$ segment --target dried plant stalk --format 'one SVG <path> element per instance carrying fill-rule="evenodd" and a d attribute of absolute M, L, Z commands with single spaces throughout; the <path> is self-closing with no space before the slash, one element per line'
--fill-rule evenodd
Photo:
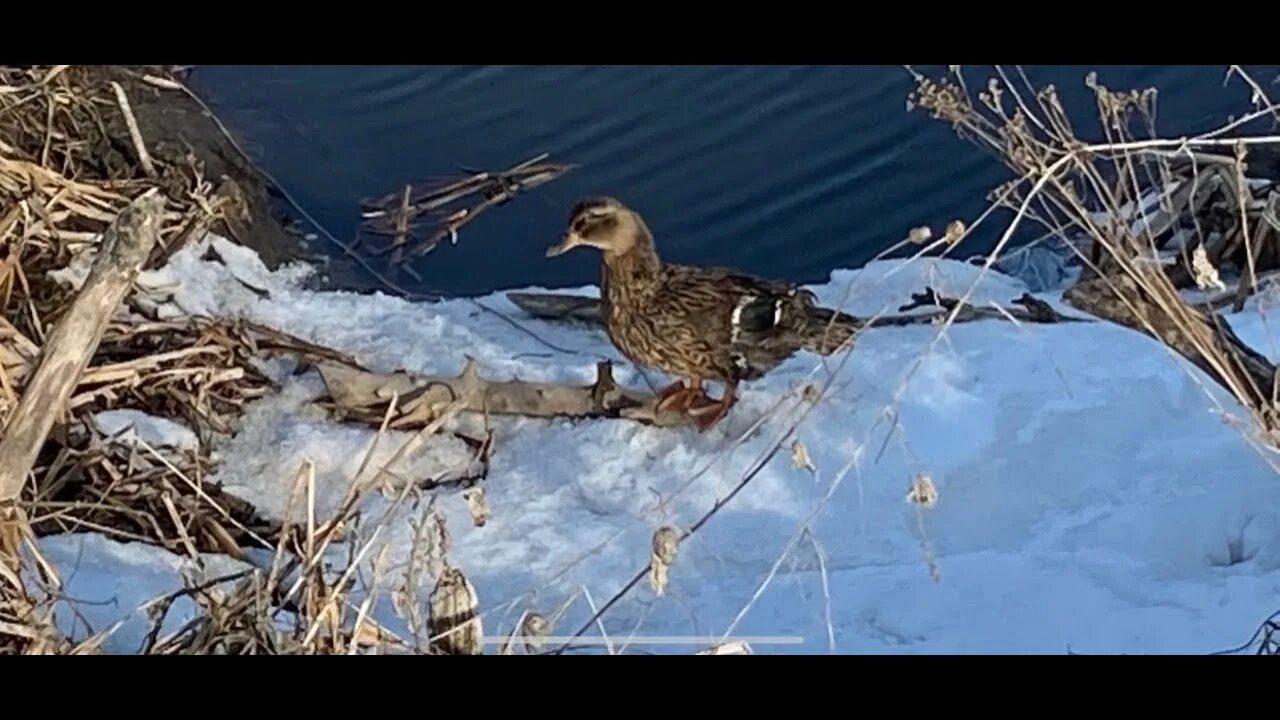
<path fill-rule="evenodd" d="M 146 174 L 154 179 L 158 174 L 143 140 L 137 121 L 125 92 L 119 83 L 112 82 L 111 86 L 114 90 L 119 107 L 124 116 L 132 141 L 140 163 Z"/>
<path fill-rule="evenodd" d="M 486 498 L 483 486 L 479 485 L 465 490 L 462 492 L 463 498 L 467 505 L 475 527 L 484 527 L 488 521 L 490 516 L 490 510 Z"/>
<path fill-rule="evenodd" d="M 1094 93 L 1105 141 L 1090 144 L 1075 138 L 1052 86 L 1034 92 L 1036 103 L 1027 103 L 1003 81 L 993 78 L 976 102 L 958 77 L 933 79 L 918 74 L 910 103 L 949 123 L 964 137 L 994 153 L 1017 176 L 995 194 L 1017 213 L 987 261 L 991 266 L 1025 218 L 1042 224 L 1072 253 L 1083 269 L 1077 283 L 1064 294 L 1066 302 L 1097 317 L 1149 335 L 1176 351 L 1236 397 L 1251 415 L 1257 436 L 1273 448 L 1280 445 L 1280 412 L 1273 397 L 1275 365 L 1240 341 L 1216 315 L 1217 302 L 1196 308 L 1178 290 L 1196 284 L 1215 286 L 1221 279 L 1218 271 L 1230 262 L 1242 277 L 1230 303 L 1238 311 L 1254 288 L 1258 271 L 1280 268 L 1280 233 L 1270 232 L 1268 207 L 1280 206 L 1280 135 L 1229 134 L 1251 119 L 1276 117 L 1278 108 L 1270 104 L 1215 131 L 1188 138 L 1155 137 L 1155 89 L 1117 91 L 1104 86 L 1093 72 L 1084 81 Z M 1258 175 L 1246 183 L 1245 157 Z M 1010 106 L 1005 93 L 1018 100 Z"/>
<path fill-rule="evenodd" d="M 530 654 L 536 654 L 540 652 L 545 643 L 545 639 L 552 629 L 552 623 L 548 618 L 538 613 L 528 612 L 520 628 L 520 633 L 524 641 L 526 652 Z"/>
<path fill-rule="evenodd" d="M 451 655 L 477 655 L 483 652 L 482 622 L 478 612 L 478 600 L 474 588 L 460 569 L 450 567 L 442 574 L 431 594 L 429 628 L 432 636 L 431 647 L 435 653 Z"/>
<path fill-rule="evenodd" d="M 664 596 L 668 581 L 669 568 L 674 563 L 680 540 L 680 532 L 674 528 L 667 525 L 655 531 L 652 538 L 649 580 L 652 588 L 658 596 Z"/>

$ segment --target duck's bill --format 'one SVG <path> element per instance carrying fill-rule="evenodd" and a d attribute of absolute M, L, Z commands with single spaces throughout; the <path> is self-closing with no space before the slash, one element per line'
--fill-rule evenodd
<path fill-rule="evenodd" d="M 573 236 L 566 236 L 563 240 L 556 244 L 550 246 L 546 249 L 545 256 L 549 258 L 560 255 L 574 248 L 578 244 Z"/>

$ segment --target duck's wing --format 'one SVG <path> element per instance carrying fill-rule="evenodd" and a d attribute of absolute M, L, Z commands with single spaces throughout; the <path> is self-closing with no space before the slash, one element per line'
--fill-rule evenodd
<path fill-rule="evenodd" d="M 795 287 L 787 283 L 762 279 L 726 268 L 666 265 L 652 307 L 654 311 L 700 327 L 707 336 L 729 335 L 736 326 L 742 330 L 761 330 L 771 326 L 778 300 L 784 300 L 794 294 Z"/>
<path fill-rule="evenodd" d="M 797 343 L 794 330 L 806 323 L 806 308 L 811 306 L 813 295 L 792 283 L 765 279 L 725 268 L 670 265 L 664 267 L 662 280 L 649 308 L 658 324 L 671 342 L 683 342 L 715 357 L 725 373 L 749 377 L 758 376 L 795 350 Z"/>

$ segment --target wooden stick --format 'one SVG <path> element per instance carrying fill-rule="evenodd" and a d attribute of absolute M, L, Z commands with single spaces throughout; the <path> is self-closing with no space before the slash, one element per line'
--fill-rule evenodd
<path fill-rule="evenodd" d="M 399 430 L 424 427 L 436 418 L 441 409 L 456 401 L 466 412 L 550 418 L 619 418 L 665 427 L 692 424 L 693 418 L 686 413 L 657 409 L 657 397 L 652 394 L 625 389 L 615 384 L 608 361 L 597 364 L 597 381 L 588 386 L 518 380 L 495 381 L 482 377 L 474 360 L 469 360 L 458 376 L 419 376 L 404 372 L 374 373 L 326 362 L 317 365 L 329 393 L 329 398 L 350 417 L 378 426 L 385 422 L 387 427 Z M 397 410 L 388 422 L 385 416 L 392 397 L 398 398 Z"/>
<path fill-rule="evenodd" d="M 67 312 L 49 336 L 37 366 L 0 440 L 0 526 L 7 520 L 18 520 L 16 500 L 47 436 L 58 418 L 64 413 L 67 402 L 81 375 L 97 348 L 108 325 L 158 239 L 163 208 L 163 198 L 153 188 L 128 206 L 104 233 L 101 250 L 83 287 Z M 0 556 L 7 549 L 0 546 Z"/>
<path fill-rule="evenodd" d="M 1153 337 L 1187 359 L 1253 411 L 1267 418 L 1275 417 L 1271 395 L 1278 369 L 1263 355 L 1239 339 L 1229 325 L 1213 314 L 1190 306 L 1161 274 L 1149 270 L 1141 282 L 1127 275 L 1105 276 L 1078 283 L 1065 291 L 1062 297 L 1069 305 L 1106 320 Z"/>
<path fill-rule="evenodd" d="M 592 325 L 600 325 L 602 321 L 600 301 L 596 298 L 578 295 L 548 293 L 508 292 L 505 297 L 531 317 L 551 321 L 576 321 Z M 1039 323 L 1088 322 L 1088 319 L 1061 315 L 1043 302 L 1026 294 L 1013 300 L 1011 306 L 998 308 L 966 305 L 954 319 L 956 323 L 990 319 L 1023 321 Z M 868 327 L 880 327 L 931 324 L 949 314 L 954 306 L 954 301 L 950 301 L 941 312 L 923 314 L 893 314 L 869 318 L 850 316 L 856 324 Z M 917 302 L 915 306 L 924 306 L 929 303 Z"/>
<path fill-rule="evenodd" d="M 140 163 L 148 177 L 157 178 L 158 174 L 144 143 L 137 121 L 132 111 L 131 106 L 123 89 L 118 82 L 112 82 L 111 85 L 115 93 L 117 101 L 125 119 L 135 150 L 138 154 Z"/>

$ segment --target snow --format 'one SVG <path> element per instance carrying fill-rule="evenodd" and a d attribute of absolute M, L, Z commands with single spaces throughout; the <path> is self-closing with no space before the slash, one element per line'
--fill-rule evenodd
<path fill-rule="evenodd" d="M 247 565 L 225 556 L 206 555 L 201 558 L 205 567 L 199 568 L 189 559 L 144 543 L 121 543 L 93 533 L 46 536 L 39 541 L 42 554 L 58 570 L 63 598 L 54 608 L 58 629 L 79 639 L 105 632 L 104 652 L 115 654 L 137 653 L 151 627 L 151 620 L 142 605 L 160 596 L 184 588 L 183 575 L 199 582 L 248 569 Z M 175 631 L 195 616 L 195 605 L 188 596 L 175 600 L 160 628 L 160 639 Z"/>
<path fill-rule="evenodd" d="M 194 432 L 188 428 L 168 419 L 155 417 L 133 409 L 118 409 L 94 414 L 94 421 L 100 431 L 112 441 L 133 446 L 142 446 L 138 441 L 157 449 L 164 448 L 171 448 L 194 451 L 199 449 L 199 441 Z"/>
<path fill-rule="evenodd" d="M 744 385 L 732 414 L 710 431 L 652 428 L 625 421 L 490 418 L 497 437 L 486 489 L 492 519 L 475 528 L 459 494 L 443 496 L 452 560 L 477 588 L 487 636 L 505 635 L 526 608 L 547 614 L 569 604 L 552 634 L 572 634 L 602 604 L 648 563 L 652 533 L 664 524 L 689 529 L 781 441 L 784 446 L 714 518 L 682 544 L 661 597 L 643 581 L 604 617 L 606 632 L 621 645 L 630 636 L 746 637 L 755 653 L 1205 653 L 1238 644 L 1280 603 L 1280 477 L 1225 415 L 1244 415 L 1226 394 L 1151 339 L 1106 323 L 1022 324 L 988 321 L 957 325 L 944 334 L 931 325 L 870 329 L 850 353 L 823 358 L 802 352 L 761 381 Z M 303 265 L 269 272 L 252 252 L 212 235 L 139 280 L 146 288 L 164 288 L 163 313 L 247 318 L 350 353 L 375 370 L 454 374 L 473 356 L 485 377 L 591 382 L 599 358 L 612 358 L 619 383 L 643 387 L 647 377 L 620 358 L 599 329 L 529 319 L 501 295 L 421 305 L 386 296 L 307 290 Z M 313 372 L 293 377 L 287 363 L 273 366 L 285 389 L 251 406 L 239 434 L 216 445 L 217 481 L 269 514 L 283 515 L 299 466 L 314 462 L 321 515 L 334 509 L 364 461 L 376 432 L 358 424 L 332 424 L 306 405 L 324 388 Z M 892 313 L 926 287 L 961 296 L 977 281 L 970 302 L 1007 304 L 1029 289 L 1017 279 L 952 260 L 916 260 L 834 272 L 829 283 L 812 288 L 823 301 L 860 314 Z M 43 541 L 61 568 L 84 542 L 79 595 L 116 598 L 111 614 L 178 586 L 173 556 L 81 535 Z M 468 447 L 448 435 L 432 438 L 394 468 L 396 479 L 428 477 L 467 460 Z M 1241 337 L 1275 358 L 1268 331 L 1280 321 L 1264 297 L 1230 320 Z M 383 533 L 393 571 L 408 559 L 415 510 L 401 508 Z M 364 473 L 370 477 L 412 433 L 385 435 Z M 939 496 L 931 508 L 907 500 L 913 477 L 929 476 Z M 633 639 L 632 649 L 692 653 L 706 643 L 645 645 Z M 814 469 L 793 465 L 791 440 L 799 439 Z M 384 601 L 374 614 L 394 630 L 402 625 Z M 478 433 L 484 419 L 463 415 L 452 425 Z M 751 637 L 800 635 L 799 644 L 770 644 Z M 805 401 L 803 388 L 828 386 L 819 404 Z M 369 516 L 383 512 L 391 501 L 375 493 Z M 1046 291 L 1037 295 L 1067 314 L 1076 314 Z M 506 314 L 529 332 L 520 332 L 493 311 Z M 137 630 L 114 647 L 136 646 Z M 653 386 L 668 381 L 649 370 Z"/>

